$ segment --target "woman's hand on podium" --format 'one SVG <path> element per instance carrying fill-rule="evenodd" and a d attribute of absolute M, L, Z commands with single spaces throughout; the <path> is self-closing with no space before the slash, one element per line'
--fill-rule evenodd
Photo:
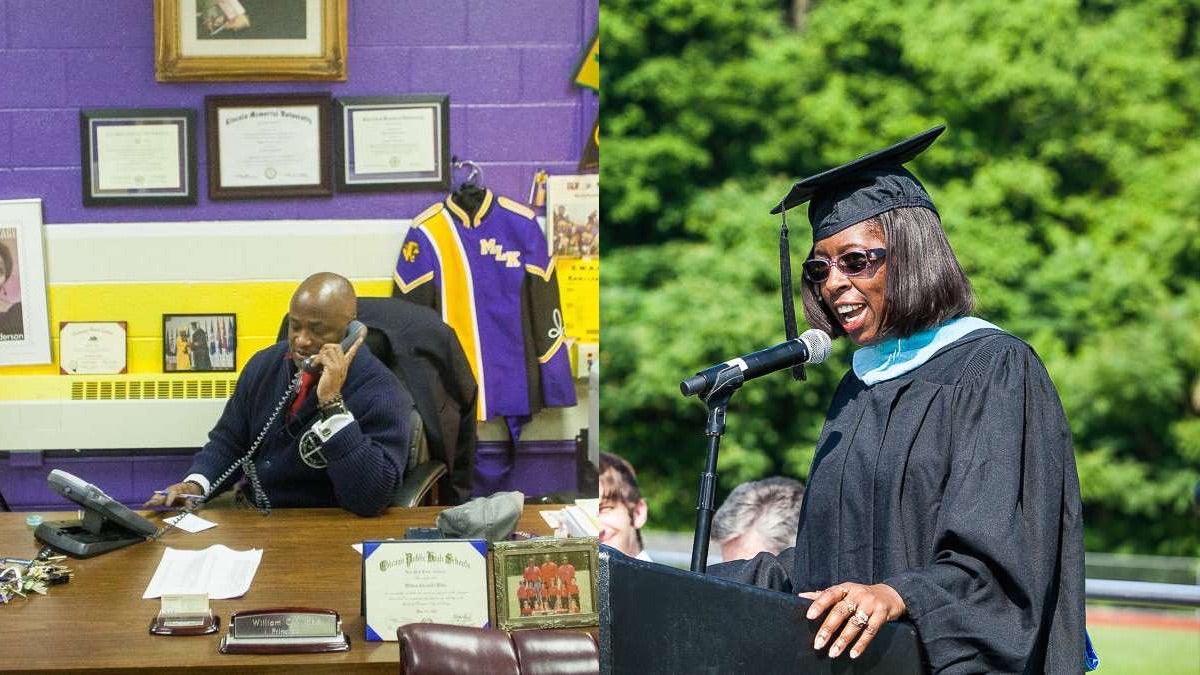
<path fill-rule="evenodd" d="M 803 592 L 798 596 L 814 600 L 807 612 L 806 618 L 813 621 L 828 612 L 817 633 L 813 648 L 819 651 L 828 643 L 833 635 L 840 633 L 829 649 L 829 658 L 835 658 L 845 651 L 852 641 L 858 638 L 850 652 L 850 658 L 856 658 L 862 654 L 884 623 L 898 619 L 906 613 L 905 602 L 893 588 L 885 584 L 867 585 L 845 582 L 821 591 Z"/>

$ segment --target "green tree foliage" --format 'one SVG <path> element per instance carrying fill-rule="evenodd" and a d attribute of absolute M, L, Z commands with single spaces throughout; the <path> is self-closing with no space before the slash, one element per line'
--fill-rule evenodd
<path fill-rule="evenodd" d="M 600 106 L 605 128 L 604 191 L 607 249 L 602 290 L 603 326 L 602 441 L 636 465 L 657 526 L 685 528 L 693 524 L 696 487 L 704 456 L 704 407 L 679 395 L 677 382 L 701 367 L 783 338 L 777 271 L 777 220 L 766 213 L 794 180 L 945 121 L 950 131 L 913 166 L 933 195 L 953 244 L 976 289 L 980 315 L 1032 342 L 1059 388 L 1074 434 L 1085 504 L 1088 549 L 1200 555 L 1200 530 L 1191 496 L 1200 471 L 1200 1 L 964 0 L 953 2 L 866 0 L 812 3 L 800 32 L 790 29 L 783 3 L 760 0 L 606 0 L 601 18 L 606 61 Z M 775 374 L 742 389 L 734 399 L 720 457 L 722 494 L 743 480 L 779 473 L 805 477 L 824 412 L 854 346 L 839 340 L 828 364 L 810 369 L 807 384 Z M 809 248 L 810 233 L 800 208 L 791 221 L 795 264 Z"/>

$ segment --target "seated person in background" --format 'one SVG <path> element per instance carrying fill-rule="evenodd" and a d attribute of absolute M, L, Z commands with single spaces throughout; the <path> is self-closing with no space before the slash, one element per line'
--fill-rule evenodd
<path fill-rule="evenodd" d="M 365 333 L 344 353 L 340 343 L 356 313 L 356 296 L 348 280 L 334 273 L 318 273 L 301 282 L 289 305 L 288 339 L 252 355 L 207 443 L 196 455 L 188 476 L 147 501 L 145 507 L 183 505 L 188 494 L 214 497 L 230 487 L 228 468 L 235 466 L 262 433 L 247 479 L 260 482 L 263 495 L 247 494 L 259 507 L 342 507 L 359 515 L 378 515 L 386 509 L 401 483 L 406 465 L 412 398 L 391 372 L 362 345 Z M 280 402 L 304 360 L 311 355 L 322 369 L 319 375 L 302 377 L 298 392 L 285 407 Z"/>
<path fill-rule="evenodd" d="M 645 525 L 648 515 L 648 507 L 639 490 L 634 469 L 626 460 L 614 454 L 602 452 L 600 456 L 600 501 L 599 517 L 600 523 L 599 542 L 615 549 L 626 555 L 648 561 L 652 560 L 644 548 L 640 529 Z"/>
<path fill-rule="evenodd" d="M 744 483 L 735 488 L 716 512 L 712 524 L 712 541 L 719 543 L 723 561 L 749 559 L 764 551 L 777 554 L 794 544 L 798 528 L 800 508 L 804 489 L 802 484 L 796 480 L 782 477 L 771 477 L 766 479 Z"/>

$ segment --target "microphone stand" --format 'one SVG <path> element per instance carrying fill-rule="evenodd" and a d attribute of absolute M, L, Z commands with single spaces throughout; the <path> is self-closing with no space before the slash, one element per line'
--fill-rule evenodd
<path fill-rule="evenodd" d="M 692 553 L 690 571 L 702 573 L 706 571 L 711 525 L 713 515 L 717 480 L 716 470 L 720 439 L 725 429 L 726 410 L 732 395 L 744 384 L 744 374 L 739 367 L 732 365 L 719 372 L 712 387 L 704 396 L 704 402 L 708 410 L 705 434 L 708 438 L 707 456 L 705 470 L 701 473 L 697 502 L 697 524 Z"/>

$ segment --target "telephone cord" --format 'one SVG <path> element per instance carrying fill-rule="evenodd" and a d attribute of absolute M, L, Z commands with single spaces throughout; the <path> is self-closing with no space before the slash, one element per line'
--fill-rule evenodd
<path fill-rule="evenodd" d="M 208 495 L 215 494 L 220 485 L 232 475 L 239 467 L 243 468 L 251 483 L 256 508 L 264 515 L 269 515 L 271 511 L 270 501 L 262 487 L 253 460 L 254 454 L 277 418 L 290 401 L 299 387 L 301 377 L 299 371 L 276 406 L 276 407 L 247 452 L 242 458 L 232 464 L 224 473 L 211 483 Z M 181 509 L 179 515 L 175 522 L 166 524 L 149 537 L 152 540 L 157 540 L 167 531 L 175 527 L 177 522 L 185 516 L 198 510 L 207 499 L 207 496 L 202 496 Z"/>

